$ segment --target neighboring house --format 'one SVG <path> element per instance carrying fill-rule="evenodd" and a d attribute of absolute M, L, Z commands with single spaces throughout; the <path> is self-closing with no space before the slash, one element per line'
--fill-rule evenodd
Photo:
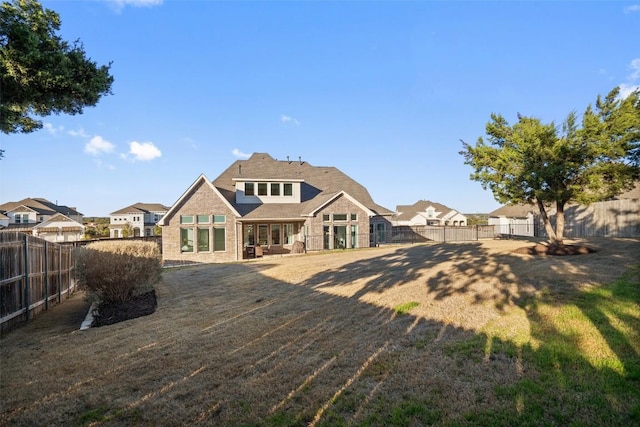
<path fill-rule="evenodd" d="M 111 238 L 123 238 L 128 232 L 124 230 L 129 228 L 129 237 L 154 236 L 154 229 L 158 222 L 167 212 L 170 208 L 161 204 L 153 203 L 137 203 L 111 213 L 109 229 Z"/>
<path fill-rule="evenodd" d="M 516 205 L 507 205 L 499 208 L 490 213 L 488 219 L 488 225 L 494 225 L 496 229 L 496 234 L 503 235 L 535 236 L 536 224 L 538 209 L 533 205 L 518 204 Z"/>
<path fill-rule="evenodd" d="M 85 228 L 83 224 L 73 220 L 62 214 L 55 214 L 50 218 L 34 226 L 32 234 L 43 239 L 54 242 L 81 241 L 84 235 Z"/>
<path fill-rule="evenodd" d="M 2 213 L 0 213 L 0 230 L 8 227 L 10 221 L 9 217 Z"/>
<path fill-rule="evenodd" d="M 398 205 L 392 222 L 394 226 L 467 226 L 467 221 L 466 216 L 444 205 L 426 200 L 421 200 L 412 205 Z"/>
<path fill-rule="evenodd" d="M 73 207 L 57 205 L 43 198 L 27 198 L 16 202 L 8 202 L 0 205 L 0 224 L 7 224 L 3 229 L 8 230 L 20 231 L 38 236 L 52 242 L 66 242 L 82 240 L 84 235 L 83 216 Z M 2 216 L 7 217 L 6 221 Z"/>
<path fill-rule="evenodd" d="M 386 242 L 391 232 L 390 216 L 394 213 L 376 204 L 364 187 L 334 167 L 317 167 L 303 161 L 277 160 L 264 153 L 254 153 L 249 159 L 236 161 L 215 180 L 211 181 L 201 174 L 170 209 L 159 223 L 163 228 L 163 259 L 171 261 L 217 262 L 233 261 L 262 254 L 287 253 L 304 244 L 307 250 L 318 250 L 356 248 Z"/>

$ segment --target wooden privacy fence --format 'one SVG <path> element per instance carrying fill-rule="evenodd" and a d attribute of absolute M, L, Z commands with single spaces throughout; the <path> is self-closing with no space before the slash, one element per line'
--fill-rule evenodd
<path fill-rule="evenodd" d="M 70 296 L 76 289 L 77 283 L 75 275 L 75 249 L 69 245 L 61 245 L 19 232 L 0 232 L 0 333 L 7 332 L 18 324 L 29 320 L 42 311 Z"/>

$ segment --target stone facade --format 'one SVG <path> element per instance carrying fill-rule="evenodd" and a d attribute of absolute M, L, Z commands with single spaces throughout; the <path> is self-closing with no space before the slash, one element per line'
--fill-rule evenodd
<path fill-rule="evenodd" d="M 191 191 L 188 197 L 184 197 L 179 205 L 174 207 L 170 213 L 164 218 L 163 235 L 163 260 L 168 261 L 193 262 L 209 263 L 233 261 L 240 258 L 239 253 L 242 249 L 240 244 L 236 245 L 236 237 L 240 233 L 236 230 L 240 225 L 237 221 L 236 215 L 223 200 L 209 187 L 201 180 Z M 211 246 L 209 251 L 199 251 L 197 243 L 193 245 L 193 252 L 183 252 L 181 248 L 183 243 L 181 239 L 181 231 L 185 228 L 194 228 L 194 240 L 197 234 L 196 229 L 201 228 L 208 228 L 212 234 L 214 228 L 225 228 L 225 250 L 215 252 Z M 197 215 L 225 215 L 226 221 L 220 224 L 197 224 Z M 181 224 L 182 216 L 192 216 L 195 224 Z"/>
<path fill-rule="evenodd" d="M 334 227 L 339 227 L 346 226 L 347 241 L 345 243 L 348 248 L 356 248 L 369 247 L 369 223 L 370 219 L 367 212 L 348 198 L 344 196 L 341 196 L 318 211 L 314 217 L 308 218 L 306 223 L 308 235 L 307 249 L 311 250 L 334 249 Z M 325 248 L 324 239 L 325 231 L 324 227 L 329 227 L 329 248 Z M 351 232 L 353 224 L 357 227 L 355 232 L 357 240 L 353 246 L 351 239 Z M 346 214 L 346 220 L 334 220 L 334 214 Z M 355 214 L 356 220 L 352 220 L 352 214 Z M 325 219 L 327 214 L 328 220 Z"/>

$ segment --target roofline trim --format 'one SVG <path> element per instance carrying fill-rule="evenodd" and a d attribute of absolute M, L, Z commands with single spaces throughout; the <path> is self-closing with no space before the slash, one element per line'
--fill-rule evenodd
<path fill-rule="evenodd" d="M 359 207 L 366 212 L 369 217 L 377 216 L 377 214 L 350 195 L 343 190 L 340 191 L 315 208 L 307 214 L 302 215 L 309 217 L 313 216 L 320 210 L 341 196 L 344 196 Z"/>
<path fill-rule="evenodd" d="M 165 223 L 166 219 L 172 215 L 176 209 L 176 208 L 187 196 L 195 187 L 200 181 L 204 180 L 205 184 L 215 193 L 232 212 L 236 217 L 242 217 L 237 211 L 228 201 L 205 175 L 201 174 L 189 187 L 171 207 L 162 218 L 158 221 L 158 225 L 162 226 L 166 225 Z"/>

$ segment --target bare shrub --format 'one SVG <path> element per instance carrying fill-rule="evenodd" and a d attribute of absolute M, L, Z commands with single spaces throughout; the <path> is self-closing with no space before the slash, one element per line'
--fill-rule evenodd
<path fill-rule="evenodd" d="M 103 242 L 95 242 L 79 249 L 78 262 L 79 285 L 105 302 L 117 302 L 126 301 L 137 295 L 150 290 L 160 280 L 161 260 L 159 250 L 156 244 L 152 242 L 132 241 L 107 241 Z"/>

